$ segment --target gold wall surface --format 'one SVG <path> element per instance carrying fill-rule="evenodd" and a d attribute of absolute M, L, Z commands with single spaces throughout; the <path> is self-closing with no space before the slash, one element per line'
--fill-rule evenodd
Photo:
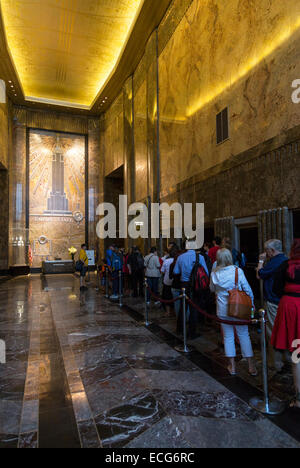
<path fill-rule="evenodd" d="M 285 204 L 292 209 L 299 208 L 298 174 L 289 171 L 293 164 L 297 167 L 298 141 L 300 137 L 300 120 L 299 107 L 292 102 L 292 82 L 300 77 L 300 53 L 298 45 L 300 37 L 300 1 L 281 2 L 265 0 L 173 0 L 159 27 L 150 37 L 143 57 L 134 74 L 124 84 L 123 93 L 103 116 L 105 135 L 102 139 L 102 150 L 105 155 L 105 175 L 112 173 L 120 165 L 118 154 L 124 155 L 125 189 L 130 201 L 143 201 L 147 196 L 154 202 L 160 201 L 188 203 L 205 202 L 205 222 L 212 227 L 215 218 L 226 216 L 242 217 L 255 215 L 261 206 L 268 209 Z M 216 115 L 227 106 L 229 110 L 229 139 L 218 145 L 216 139 Z M 254 171 L 260 171 L 260 193 L 256 187 L 258 177 Z M 234 185 L 234 173 L 242 180 Z M 287 180 L 289 185 L 283 188 L 282 180 Z M 234 187 L 239 187 L 238 198 Z M 284 153 L 287 160 L 282 164 Z"/>
<path fill-rule="evenodd" d="M 121 93 L 109 110 L 106 115 L 105 126 L 105 132 L 104 136 L 105 140 L 105 175 L 107 176 L 124 164 L 124 122 L 123 99 L 123 93 Z"/>
<path fill-rule="evenodd" d="M 161 176 L 162 192 L 166 194 L 179 183 L 220 163 L 233 155 L 237 155 L 300 123 L 300 115 L 291 99 L 291 84 L 300 74 L 299 50 L 300 26 L 300 5 L 298 1 L 280 2 L 266 0 L 240 1 L 194 0 L 159 56 L 159 83 Z M 216 114 L 226 107 L 229 107 L 230 139 L 221 145 L 216 146 Z M 167 21 L 163 21 L 159 29 L 159 38 L 166 36 Z"/>

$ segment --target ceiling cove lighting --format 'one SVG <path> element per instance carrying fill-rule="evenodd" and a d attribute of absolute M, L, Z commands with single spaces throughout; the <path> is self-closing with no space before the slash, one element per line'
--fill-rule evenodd
<path fill-rule="evenodd" d="M 43 0 L 36 9 L 36 3 L 31 0 L 14 1 L 10 0 L 0 0 L 0 5 L 9 52 L 14 64 L 26 101 L 90 110 L 95 104 L 119 63 L 137 19 L 143 6 L 144 0 L 78 0 Z"/>

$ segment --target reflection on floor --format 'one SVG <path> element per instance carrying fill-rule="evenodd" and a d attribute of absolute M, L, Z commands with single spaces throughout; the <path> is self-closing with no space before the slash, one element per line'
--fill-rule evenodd
<path fill-rule="evenodd" d="M 6 364 L 0 364 L 0 448 L 13 447 L 89 447 L 172 448 L 219 447 L 300 447 L 299 443 L 275 424 L 252 410 L 244 400 L 228 389 L 227 383 L 231 378 L 217 366 L 215 378 L 204 371 L 195 359 L 188 359 L 175 351 L 171 337 L 162 328 L 172 326 L 167 319 L 157 328 L 146 329 L 137 313 L 108 302 L 92 285 L 86 293 L 79 293 L 78 279 L 71 275 L 46 277 L 34 276 L 11 280 L 0 285 L 0 338 L 6 342 Z"/>

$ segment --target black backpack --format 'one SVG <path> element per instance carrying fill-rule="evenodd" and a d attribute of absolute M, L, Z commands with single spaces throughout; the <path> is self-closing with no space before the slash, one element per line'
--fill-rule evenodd
<path fill-rule="evenodd" d="M 141 254 L 142 253 L 137 252 L 133 254 L 130 260 L 130 264 L 133 272 L 135 272 L 140 271 L 144 269 L 144 260 Z"/>

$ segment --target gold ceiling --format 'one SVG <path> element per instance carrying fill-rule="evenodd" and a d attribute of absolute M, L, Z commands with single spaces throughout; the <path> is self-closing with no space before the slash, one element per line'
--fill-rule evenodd
<path fill-rule="evenodd" d="M 86 109 L 90 109 L 117 66 L 120 58 L 145 0 L 0 0 L 8 47 L 22 86 L 26 100 Z"/>

